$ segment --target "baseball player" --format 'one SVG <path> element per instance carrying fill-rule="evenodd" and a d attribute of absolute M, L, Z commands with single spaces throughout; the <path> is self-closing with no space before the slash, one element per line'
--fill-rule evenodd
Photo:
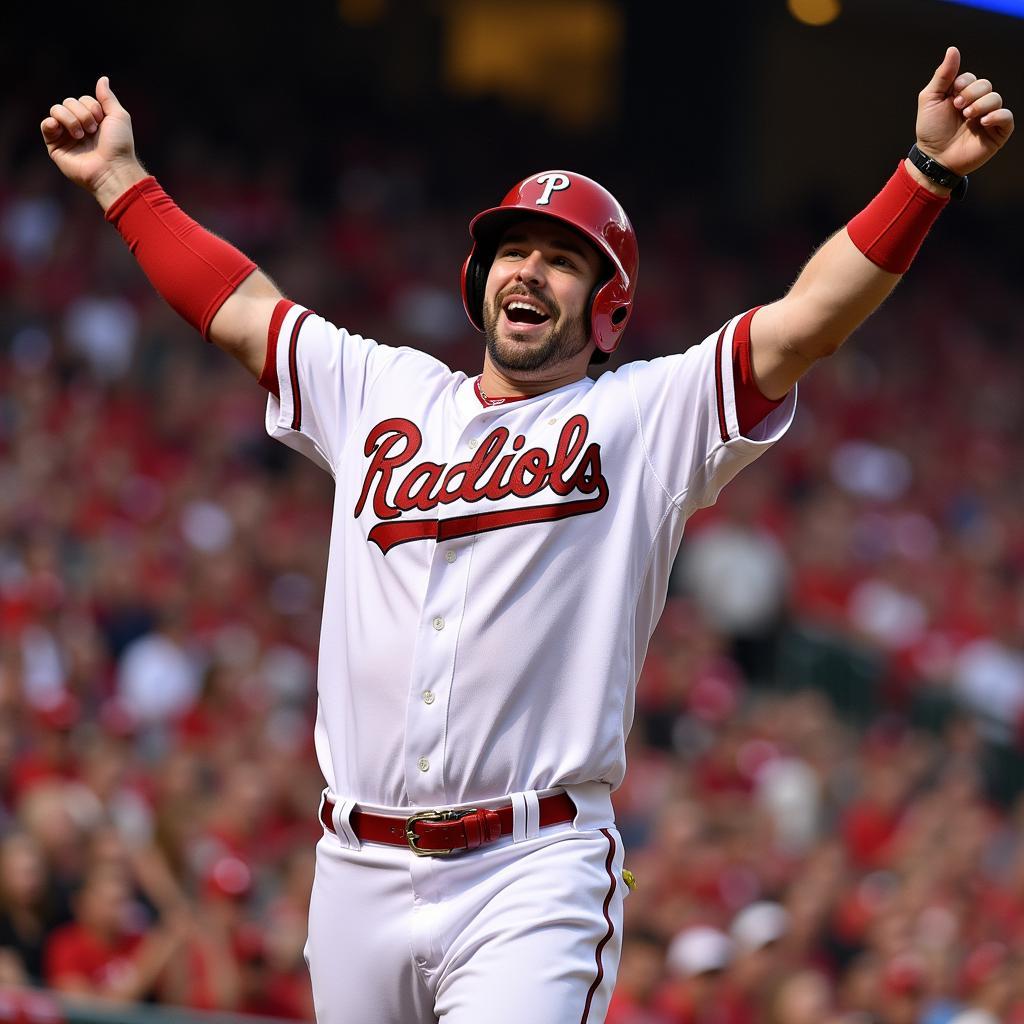
<path fill-rule="evenodd" d="M 316 750 L 326 780 L 306 951 L 320 1024 L 522 1024 L 598 1024 L 605 1016 L 617 968 L 624 896 L 622 847 L 609 796 L 622 779 L 637 676 L 666 595 L 668 575 L 688 516 L 785 433 L 795 410 L 797 378 L 835 349 L 896 285 L 942 207 L 1010 137 L 1014 119 L 988 81 L 960 71 L 960 54 L 951 47 L 919 98 L 915 146 L 876 198 L 818 250 L 784 299 L 739 313 L 683 354 L 629 364 L 591 380 L 586 370 L 618 347 L 633 308 L 639 257 L 633 227 L 613 195 L 585 176 L 561 169 L 530 175 L 471 223 L 472 248 L 461 273 L 466 313 L 487 340 L 481 374 L 467 378 L 427 354 L 370 341 L 287 299 L 245 256 L 192 221 L 144 170 L 134 154 L 130 117 L 102 77 L 94 93 L 54 105 L 40 127 L 51 156 L 63 173 L 95 196 L 161 295 L 209 340 L 238 358 L 268 391 L 266 430 L 332 474 L 336 489 L 320 649 Z"/>

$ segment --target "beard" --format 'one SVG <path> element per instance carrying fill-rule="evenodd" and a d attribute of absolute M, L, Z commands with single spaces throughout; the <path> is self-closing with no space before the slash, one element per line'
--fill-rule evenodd
<path fill-rule="evenodd" d="M 492 362 L 503 371 L 522 372 L 542 370 L 570 360 L 585 348 L 588 342 L 585 318 L 581 315 L 560 322 L 561 311 L 552 300 L 545 298 L 544 303 L 551 313 L 547 334 L 541 339 L 528 342 L 525 335 L 512 330 L 509 338 L 500 338 L 498 332 L 498 321 L 501 314 L 501 304 L 505 296 L 497 296 L 490 308 L 484 303 L 483 316 L 487 351 Z"/>

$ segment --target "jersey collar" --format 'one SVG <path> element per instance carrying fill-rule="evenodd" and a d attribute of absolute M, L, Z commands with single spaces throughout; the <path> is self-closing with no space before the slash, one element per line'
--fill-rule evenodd
<path fill-rule="evenodd" d="M 460 413 L 467 421 L 478 416 L 489 418 L 499 417 L 506 412 L 531 407 L 538 402 L 544 403 L 559 396 L 582 389 L 587 390 L 594 385 L 594 380 L 588 377 L 584 377 L 560 388 L 534 396 L 512 396 L 500 404 L 492 405 L 485 404 L 477 392 L 478 379 L 469 377 L 463 373 L 459 373 L 460 380 L 456 388 L 455 403 Z"/>
<path fill-rule="evenodd" d="M 536 396 L 522 395 L 518 395 L 493 398 L 485 395 L 480 384 L 481 377 L 477 376 L 473 383 L 474 394 L 482 406 L 487 407 L 492 407 L 499 406 L 527 399 Z"/>

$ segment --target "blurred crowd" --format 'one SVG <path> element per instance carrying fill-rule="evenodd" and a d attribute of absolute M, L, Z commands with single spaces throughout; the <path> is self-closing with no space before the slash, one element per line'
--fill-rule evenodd
<path fill-rule="evenodd" d="M 625 948 L 609 1024 L 981 1024 L 1024 1021 L 1024 769 L 1024 562 L 1021 299 L 995 253 L 964 252 L 939 230 L 907 281 L 852 342 L 805 381 L 791 434 L 691 521 L 639 688 L 627 779 L 615 800 L 636 889 L 627 897 Z M 45 986 L 67 994 L 314 1019 L 302 955 L 321 785 L 312 745 L 316 649 L 332 493 L 327 475 L 264 436 L 262 392 L 238 365 L 204 343 L 157 299 L 99 210 L 44 162 L 17 161 L 0 174 L 0 986 Z M 480 367 L 481 341 L 465 321 L 456 285 L 470 211 L 430 196 L 415 165 L 393 153 L 348 154 L 327 203 L 309 207 L 282 163 L 244 169 L 184 144 L 156 171 L 185 209 L 255 257 L 287 294 L 338 322 L 390 344 L 413 344 L 470 373 Z M 696 207 L 668 197 L 655 215 L 637 218 L 644 258 L 637 312 L 619 361 L 685 349 L 735 313 L 778 296 L 820 237 L 788 226 L 727 252 L 713 243 Z"/>

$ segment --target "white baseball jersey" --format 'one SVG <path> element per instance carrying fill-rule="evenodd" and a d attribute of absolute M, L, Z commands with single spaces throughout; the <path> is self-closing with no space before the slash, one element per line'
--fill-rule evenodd
<path fill-rule="evenodd" d="M 269 396 L 267 431 L 332 473 L 336 488 L 319 657 L 319 702 L 315 736 L 319 763 L 331 792 L 374 807 L 436 807 L 590 782 L 619 786 L 625 769 L 624 746 L 633 715 L 635 684 L 666 596 L 669 573 L 689 514 L 714 501 L 724 484 L 786 432 L 795 409 L 795 391 L 746 438 L 737 427 L 731 342 L 742 316 L 682 354 L 630 363 L 595 380 L 586 378 L 538 396 L 488 405 L 476 381 L 419 351 L 382 345 L 336 327 L 302 306 L 288 304 L 276 341 L 279 397 Z"/>

